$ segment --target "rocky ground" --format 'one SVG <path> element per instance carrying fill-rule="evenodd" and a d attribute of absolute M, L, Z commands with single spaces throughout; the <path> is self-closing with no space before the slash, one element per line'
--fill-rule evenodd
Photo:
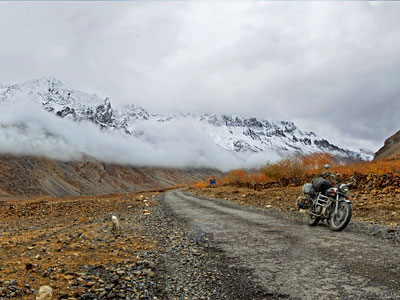
<path fill-rule="evenodd" d="M 94 293 L 100 298 L 107 297 L 117 299 L 121 296 L 120 291 L 146 297 L 151 293 L 146 289 L 152 285 L 154 275 L 145 260 L 140 259 L 140 255 L 157 247 L 155 241 L 138 229 L 138 218 L 148 213 L 145 209 L 154 202 L 155 192 L 144 194 L 125 194 L 96 197 L 40 198 L 25 200 L 0 202 L 0 241 L 1 249 L 0 272 L 0 299 L 33 299 L 33 295 L 41 285 L 49 285 L 54 289 L 54 299 L 92 299 Z M 112 214 L 118 216 L 122 225 L 120 234 L 114 232 L 111 221 Z"/>
<path fill-rule="evenodd" d="M 224 256 L 223 252 L 214 247 L 211 239 L 203 233 L 180 222 L 163 207 L 159 193 L 130 193 L 93 197 L 75 197 L 57 198 L 45 197 L 0 201 L 0 299 L 33 299 L 40 286 L 47 285 L 53 289 L 53 299 L 244 299 L 262 299 L 275 297 L 265 293 L 251 282 L 250 270 L 234 268 L 229 258 Z M 111 219 L 112 214 L 117 216 L 121 226 L 120 232 L 114 231 Z"/>

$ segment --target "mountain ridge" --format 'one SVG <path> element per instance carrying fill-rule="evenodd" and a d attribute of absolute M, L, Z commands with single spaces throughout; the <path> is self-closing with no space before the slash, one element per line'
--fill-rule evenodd
<path fill-rule="evenodd" d="M 348 159 L 361 160 L 371 160 L 372 154 L 368 151 L 354 151 L 336 146 L 325 139 L 319 137 L 313 132 L 301 131 L 293 122 L 285 121 L 271 121 L 254 118 L 244 118 L 236 115 L 216 114 L 182 113 L 174 113 L 166 115 L 152 114 L 141 107 L 134 105 L 130 105 L 117 109 L 113 107 L 109 98 L 102 99 L 95 94 L 91 94 L 75 90 L 64 85 L 61 81 L 54 78 L 42 78 L 29 81 L 22 84 L 6 85 L 0 84 L 0 103 L 8 103 L 17 98 L 29 98 L 42 106 L 47 111 L 63 118 L 67 118 L 77 122 L 84 121 L 91 121 L 104 130 L 120 132 L 125 135 L 145 139 L 147 134 L 144 126 L 138 126 L 150 121 L 154 124 L 168 123 L 179 120 L 189 121 L 202 132 L 206 132 L 216 145 L 225 150 L 243 154 L 260 153 L 271 151 L 282 156 L 293 153 L 297 153 L 305 155 L 317 152 L 324 152 Z"/>
<path fill-rule="evenodd" d="M 384 145 L 375 153 L 374 160 L 376 160 L 395 157 L 400 157 L 400 130 L 385 140 Z"/>

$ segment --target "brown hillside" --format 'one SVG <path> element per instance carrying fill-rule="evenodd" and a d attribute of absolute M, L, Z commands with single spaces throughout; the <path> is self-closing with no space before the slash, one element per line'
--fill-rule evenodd
<path fill-rule="evenodd" d="M 103 163 L 96 161 L 74 162 L 67 162 L 57 161 L 45 158 L 33 157 L 16 157 L 8 155 L 0 155 L 0 197 L 4 198 L 14 195 L 25 195 L 29 196 L 38 195 L 67 196 L 89 195 L 130 192 L 150 190 L 169 187 L 181 183 L 188 183 L 196 180 L 200 180 L 204 177 L 219 172 L 211 169 L 173 169 L 149 167 L 139 167 L 125 166 Z"/>
<path fill-rule="evenodd" d="M 400 158 L 400 130 L 393 135 L 384 141 L 384 146 L 381 148 L 375 153 L 374 160 L 388 158 L 397 157 L 395 158 Z"/>

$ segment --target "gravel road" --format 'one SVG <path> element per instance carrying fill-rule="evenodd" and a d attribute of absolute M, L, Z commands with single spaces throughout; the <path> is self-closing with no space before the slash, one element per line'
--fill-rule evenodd
<path fill-rule="evenodd" d="M 247 276 L 253 286 L 264 291 L 264 295 L 274 295 L 278 297 L 294 299 L 400 299 L 400 246 L 392 242 L 361 233 L 347 231 L 333 232 L 326 226 L 311 227 L 286 220 L 261 209 L 254 209 L 233 204 L 223 200 L 209 199 L 192 195 L 179 190 L 164 193 L 163 200 L 165 208 L 176 217 L 191 228 L 191 235 L 200 237 L 209 236 L 213 243 L 229 260 L 229 268 L 249 270 L 251 274 Z"/>

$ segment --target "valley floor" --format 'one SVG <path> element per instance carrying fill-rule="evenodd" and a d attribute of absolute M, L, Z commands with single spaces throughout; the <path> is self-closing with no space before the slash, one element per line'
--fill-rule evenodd
<path fill-rule="evenodd" d="M 287 277 L 285 264 L 293 264 L 309 275 L 307 269 L 297 262 L 309 247 L 300 239 L 301 231 L 309 228 L 300 223 L 303 216 L 291 210 L 298 192 L 297 187 L 284 190 L 274 189 L 262 191 L 262 198 L 245 194 L 255 192 L 239 189 L 229 192 L 219 189 L 190 190 L 209 197 L 194 197 L 179 191 L 116 194 L 103 196 L 14 198 L 4 197 L 0 198 L 0 300 L 11 299 L 31 299 L 41 285 L 50 285 L 54 291 L 54 299 L 269 299 L 305 298 L 299 294 L 297 298 L 294 287 L 303 282 L 303 277 L 292 277 L 289 290 L 283 281 Z M 397 243 L 400 232 L 393 225 L 394 231 L 387 232 L 388 227 L 362 222 L 365 226 L 361 233 L 351 233 L 359 222 L 355 220 L 344 233 L 333 233 L 324 225 L 314 229 L 321 246 L 341 240 L 341 236 L 345 236 L 346 249 L 334 249 L 335 253 L 343 250 L 347 254 L 327 255 L 323 259 L 332 259 L 339 268 L 345 267 L 341 262 L 354 259 L 354 269 L 350 264 L 348 270 L 333 270 L 338 274 L 353 274 L 351 278 L 369 278 L 375 282 L 371 288 L 371 295 L 381 295 L 389 299 L 400 299 L 400 293 L 398 289 L 399 255 Z M 278 253 L 292 253 L 283 265 L 274 247 L 295 240 L 287 236 L 295 234 L 298 248 L 291 250 L 285 246 Z M 374 259 L 370 259 L 371 266 L 362 265 L 360 255 L 375 255 L 376 249 L 384 252 L 380 264 L 380 269 L 374 272 Z M 315 291 L 320 299 L 332 295 L 340 297 L 335 291 L 337 287 L 328 285 L 324 289 Z M 368 286 L 364 284 L 361 291 L 355 282 L 346 285 L 349 293 L 368 295 Z M 355 247 L 354 241 L 361 244 L 367 240 L 373 244 L 365 244 L 361 254 L 346 251 Z M 121 224 L 121 230 L 118 234 L 112 229 L 111 215 L 117 216 Z M 210 196 L 226 198 L 239 203 L 234 204 L 224 200 L 209 199 Z M 327 251 L 316 248 L 313 253 L 324 256 Z M 374 235 L 394 240 L 381 242 L 370 234 Z M 259 208 L 247 207 L 239 204 L 263 206 Z M 388 289 L 384 293 L 381 288 L 386 284 Z M 226 247 L 227 239 L 233 242 Z M 392 223 L 398 220 L 384 220 Z M 263 266 L 261 271 L 256 268 Z"/>

